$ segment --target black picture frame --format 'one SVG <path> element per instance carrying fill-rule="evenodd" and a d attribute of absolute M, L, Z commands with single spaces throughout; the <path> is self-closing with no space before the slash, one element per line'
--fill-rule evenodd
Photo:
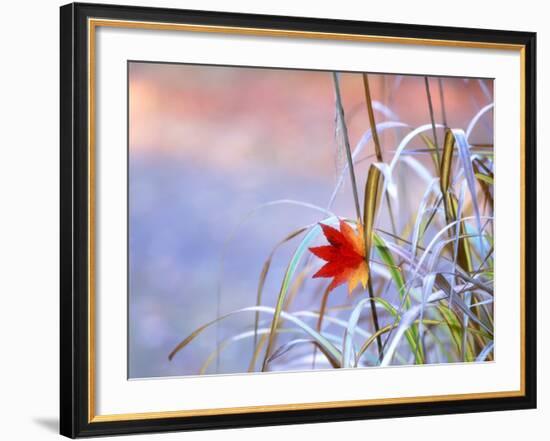
<path fill-rule="evenodd" d="M 71 437 L 242 427 L 428 415 L 536 408 L 536 111 L 536 33 L 461 28 L 259 15 L 108 5 L 73 3 L 60 8 L 60 289 L 60 434 Z M 87 21 L 90 17 L 121 20 L 176 23 L 360 35 L 370 35 L 451 41 L 495 43 L 524 46 L 525 148 L 524 239 L 530 245 L 525 247 L 524 266 L 525 310 L 524 349 L 524 395 L 520 396 L 330 408 L 243 413 L 219 415 L 109 421 L 91 421 L 88 394 L 89 379 L 88 362 L 89 358 L 88 245 L 88 118 Z"/>

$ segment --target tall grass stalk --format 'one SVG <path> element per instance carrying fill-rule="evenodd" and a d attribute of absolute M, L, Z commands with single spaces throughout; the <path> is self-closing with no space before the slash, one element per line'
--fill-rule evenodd
<path fill-rule="evenodd" d="M 368 74 L 364 73 L 363 76 L 363 80 L 367 109 L 375 150 L 376 157 L 378 162 L 384 163 L 384 160 L 376 123 L 371 94 Z M 396 225 L 392 206 L 388 192 L 385 192 L 385 197 L 393 233 L 397 235 Z"/>
<path fill-rule="evenodd" d="M 344 140 L 346 155 L 349 170 L 354 201 L 356 211 L 357 219 L 361 219 L 361 212 L 357 187 L 357 182 L 354 167 L 349 138 L 345 117 L 339 83 L 338 74 L 334 72 L 332 73 L 335 91 L 337 112 L 338 112 L 338 122 L 341 126 Z"/>
<path fill-rule="evenodd" d="M 444 95 L 443 81 L 442 77 L 438 78 L 438 86 L 440 102 L 441 107 L 442 121 L 445 128 L 446 130 L 448 127 L 448 125 L 446 111 Z"/>
<path fill-rule="evenodd" d="M 440 159 L 439 144 L 437 136 L 436 124 L 435 119 L 432 100 L 430 88 L 429 80 L 428 76 L 424 76 L 424 80 L 429 111 L 432 128 L 432 133 L 434 141 L 436 155 L 438 163 L 440 163 Z"/>

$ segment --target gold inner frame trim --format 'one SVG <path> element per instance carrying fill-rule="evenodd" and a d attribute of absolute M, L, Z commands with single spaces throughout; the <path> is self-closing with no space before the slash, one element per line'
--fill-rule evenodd
<path fill-rule="evenodd" d="M 502 392 L 483 393 L 473 394 L 461 394 L 430 396 L 402 397 L 396 398 L 384 398 L 365 400 L 357 400 L 324 402 L 304 403 L 280 405 L 251 406 L 243 407 L 211 409 L 206 409 L 182 411 L 170 411 L 105 415 L 97 415 L 90 422 L 100 422 L 155 419 L 200 416 L 208 416 L 226 414 L 255 413 L 276 411 L 327 409 L 347 407 L 359 407 L 367 405 L 376 405 L 399 404 L 452 401 L 468 399 L 475 399 L 505 397 L 523 396 L 522 391 L 506 391 Z"/>
<path fill-rule="evenodd" d="M 465 41 L 335 33 L 331 33 L 240 27 L 115 20 L 89 18 L 88 23 L 88 210 L 88 385 L 88 423 L 153 419 L 220 415 L 300 410 L 324 409 L 397 404 L 404 404 L 513 397 L 525 396 L 525 190 L 525 108 L 526 104 L 525 89 L 525 45 Z M 298 403 L 207 409 L 200 409 L 101 415 L 96 415 L 95 358 L 96 353 L 95 338 L 95 182 L 96 173 L 95 168 L 95 68 L 96 62 L 95 41 L 96 27 L 108 27 L 153 30 L 232 34 L 271 37 L 282 37 L 316 39 L 427 46 L 455 47 L 500 50 L 518 51 L 520 55 L 520 202 L 521 211 L 520 242 L 521 261 L 520 266 L 520 389 L 509 391 L 387 398 L 322 402 Z"/>

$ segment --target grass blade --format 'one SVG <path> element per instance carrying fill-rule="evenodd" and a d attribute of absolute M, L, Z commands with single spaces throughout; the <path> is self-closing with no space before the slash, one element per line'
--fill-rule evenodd
<path fill-rule="evenodd" d="M 339 124 L 341 125 L 345 145 L 346 153 L 352 188 L 357 218 L 360 219 L 361 215 L 357 186 L 351 150 L 347 128 L 345 120 L 345 116 L 342 101 L 339 84 L 338 75 L 337 73 L 333 72 L 333 79 L 336 97 L 336 104 Z"/>
<path fill-rule="evenodd" d="M 466 180 L 471 197 L 471 200 L 476 218 L 477 226 L 479 234 L 481 234 L 481 227 L 480 212 L 478 204 L 477 192 L 475 182 L 476 182 L 472 163 L 469 145 L 465 133 L 459 129 L 452 129 L 452 133 L 455 139 Z M 480 244 L 480 249 L 483 249 Z"/>
<path fill-rule="evenodd" d="M 274 316 L 277 312 L 275 308 L 262 306 L 258 307 L 246 307 L 223 315 L 199 327 L 179 343 L 175 347 L 169 354 L 168 359 L 172 360 L 175 355 L 184 348 L 209 327 L 224 319 L 234 315 L 246 312 L 254 312 L 259 311 Z M 341 358 L 341 353 L 328 339 L 316 331 L 304 322 L 292 314 L 283 311 L 279 311 L 280 316 L 296 325 L 305 333 L 314 339 L 330 356 L 335 363 L 339 366 Z M 270 329 L 270 336 L 276 332 Z"/>
<path fill-rule="evenodd" d="M 406 332 L 415 321 L 420 313 L 421 305 L 415 305 L 403 314 L 400 321 L 394 336 L 381 362 L 381 366 L 388 366 L 390 363 L 402 337 L 406 335 Z M 429 304 L 431 303 L 435 303 L 445 298 L 446 294 L 442 291 L 439 291 L 430 295 L 426 302 Z"/>
<path fill-rule="evenodd" d="M 267 260 L 265 261 L 260 274 L 257 291 L 256 306 L 260 306 L 262 302 L 262 296 L 263 290 L 265 283 L 271 264 L 274 255 L 277 249 L 284 244 L 289 241 L 298 236 L 304 232 L 311 227 L 303 227 L 293 232 L 286 237 L 282 240 L 277 243 L 271 252 Z M 259 311 L 257 311 L 255 315 L 254 326 L 255 333 L 258 328 L 259 315 Z M 253 347 L 256 348 L 257 344 L 257 335 L 255 334 L 253 342 Z"/>
<path fill-rule="evenodd" d="M 494 108 L 494 103 L 490 103 L 479 110 L 479 111 L 472 119 L 469 123 L 466 130 L 466 139 L 469 139 L 473 130 L 483 115 L 487 114 L 486 113 Z"/>
<path fill-rule="evenodd" d="M 365 94 L 365 97 L 370 126 L 371 127 L 377 161 L 384 162 L 383 157 L 377 130 L 376 129 L 376 125 L 375 118 L 369 84 L 368 74 L 363 73 L 363 82 Z"/>
<path fill-rule="evenodd" d="M 316 327 L 318 333 L 319 331 L 320 334 L 322 327 L 323 319 L 325 315 L 328 298 L 330 291 L 328 287 L 324 290 L 323 294 L 319 314 L 319 316 Z M 314 349 L 312 365 L 312 369 L 315 369 L 316 355 L 317 351 L 317 347 L 314 348 Z"/>
<path fill-rule="evenodd" d="M 289 287 L 292 280 L 297 269 L 298 265 L 303 257 L 312 241 L 320 234 L 321 230 L 320 225 L 315 225 L 306 235 L 297 248 L 286 270 L 277 300 L 271 328 L 273 332 L 269 335 L 267 348 L 264 357 L 262 368 L 262 370 L 265 370 L 267 366 L 267 361 L 272 352 L 275 336 L 275 331 L 278 326 L 280 317 Z M 334 224 L 339 220 L 335 217 L 333 217 L 323 221 L 323 223 L 330 224 Z"/>
<path fill-rule="evenodd" d="M 485 361 L 494 348 L 494 341 L 490 341 L 482 351 L 480 352 L 475 361 L 478 362 Z"/>
<path fill-rule="evenodd" d="M 364 205 L 363 231 L 364 235 L 365 252 L 365 256 L 367 260 L 367 267 L 369 267 L 369 259 L 372 247 L 374 228 L 376 213 L 380 200 L 380 189 L 381 173 L 380 169 L 373 164 L 370 165 L 365 188 Z"/>
<path fill-rule="evenodd" d="M 397 163 L 398 162 L 403 151 L 414 138 L 424 132 L 432 129 L 432 125 L 430 122 L 429 124 L 425 124 L 418 127 L 407 134 L 401 141 L 395 151 L 395 153 L 390 164 L 390 169 L 394 170 Z M 444 127 L 440 124 L 435 124 L 436 128 Z"/>
<path fill-rule="evenodd" d="M 429 78 L 425 75 L 424 78 L 426 92 L 432 128 L 432 134 L 434 142 L 434 147 L 436 159 L 437 164 L 441 163 L 440 162 L 439 143 L 438 142 L 436 126 L 435 120 L 432 100 L 431 95 L 429 82 Z"/>
<path fill-rule="evenodd" d="M 380 328 L 374 298 L 370 266 L 370 257 L 373 239 L 374 227 L 376 212 L 380 198 L 380 190 L 379 192 L 381 171 L 371 163 L 369 170 L 365 189 L 364 202 L 364 210 L 363 229 L 365 249 L 365 258 L 367 266 L 368 280 L 368 291 L 369 295 L 374 329 L 377 334 Z M 377 338 L 377 343 L 380 357 L 383 357 L 382 343 L 381 338 Z"/>
<path fill-rule="evenodd" d="M 357 362 L 361 357 L 368 349 L 379 335 L 382 336 L 382 335 L 391 331 L 399 326 L 399 322 L 397 322 L 386 326 L 380 330 L 377 334 L 373 334 L 369 339 L 367 339 L 360 349 L 357 354 Z M 444 323 L 438 320 L 424 319 L 422 321 L 424 325 L 439 325 Z M 412 324 L 418 326 L 421 320 L 417 320 Z"/>

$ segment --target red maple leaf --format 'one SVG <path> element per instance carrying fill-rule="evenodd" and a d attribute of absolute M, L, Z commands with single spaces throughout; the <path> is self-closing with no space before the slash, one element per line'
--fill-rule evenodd
<path fill-rule="evenodd" d="M 360 281 L 364 290 L 368 279 L 368 269 L 365 257 L 365 249 L 362 225 L 358 224 L 356 231 L 344 221 L 340 220 L 340 230 L 324 224 L 320 225 L 329 245 L 308 248 L 312 253 L 327 263 L 322 266 L 318 272 L 313 275 L 313 278 L 334 278 L 328 287 L 329 291 L 346 282 L 348 283 L 348 291 L 350 294 Z"/>

